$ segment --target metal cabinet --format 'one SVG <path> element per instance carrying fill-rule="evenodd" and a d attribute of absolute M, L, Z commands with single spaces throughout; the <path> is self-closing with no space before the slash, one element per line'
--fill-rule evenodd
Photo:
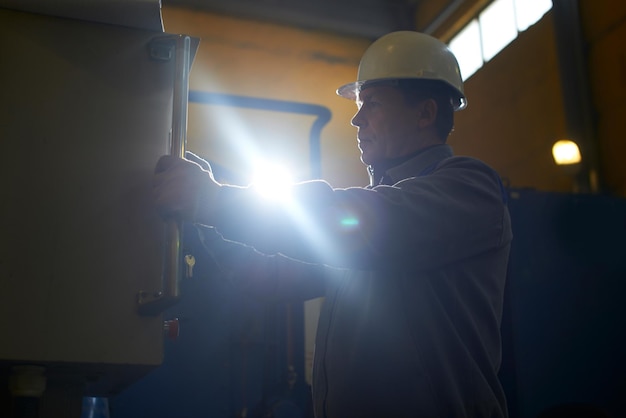
<path fill-rule="evenodd" d="M 6 384 L 16 365 L 43 366 L 48 392 L 58 384 L 83 388 L 87 385 L 104 394 L 120 390 L 163 362 L 163 320 L 157 309 L 144 316 L 139 312 L 138 297 L 142 291 L 152 296 L 162 290 L 164 255 L 167 251 L 166 227 L 151 206 L 151 183 L 154 166 L 160 155 L 171 153 L 172 131 L 186 129 L 186 115 L 177 114 L 176 85 L 187 83 L 188 60 L 182 73 L 176 59 L 180 36 L 150 31 L 0 9 L 0 80 L 2 99 L 0 106 L 0 176 L 2 200 L 0 207 L 0 376 Z M 188 52 L 194 49 L 185 36 Z"/>

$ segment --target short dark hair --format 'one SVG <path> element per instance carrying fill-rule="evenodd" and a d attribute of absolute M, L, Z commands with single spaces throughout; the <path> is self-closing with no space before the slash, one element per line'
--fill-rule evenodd
<path fill-rule="evenodd" d="M 402 91 L 405 100 L 409 105 L 413 105 L 425 99 L 432 99 L 436 102 L 438 110 L 435 123 L 438 135 L 444 143 L 454 128 L 454 111 L 453 102 L 454 94 L 449 86 L 443 82 L 434 80 L 412 79 L 399 79 L 396 86 Z"/>

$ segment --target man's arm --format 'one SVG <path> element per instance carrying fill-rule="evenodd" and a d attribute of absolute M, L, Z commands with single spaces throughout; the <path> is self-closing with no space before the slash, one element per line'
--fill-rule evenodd
<path fill-rule="evenodd" d="M 301 301 L 324 296 L 327 272 L 324 266 L 305 263 L 279 255 L 268 255 L 260 253 L 253 248 L 239 243 L 225 240 L 213 227 L 197 226 L 198 231 L 202 245 L 214 264 L 217 268 L 217 272 L 234 285 L 238 290 L 271 300 L 282 301 Z"/>
<path fill-rule="evenodd" d="M 379 186 L 372 189 L 357 188 L 333 189 L 324 181 L 305 182 L 292 186 L 288 199 L 279 201 L 263 200 L 253 189 L 219 185 L 207 171 L 192 163 L 169 159 L 156 166 L 155 189 L 157 204 L 164 216 L 180 214 L 198 223 L 214 226 L 224 238 L 248 245 L 265 254 L 282 254 L 301 261 L 341 267 L 369 269 L 392 268 L 400 263 L 404 268 L 430 268 L 480 253 L 504 244 L 510 239 L 506 223 L 506 210 L 498 175 L 478 160 L 454 157 L 449 159 L 430 175 L 406 179 L 393 186 Z"/>
<path fill-rule="evenodd" d="M 435 267 L 474 255 L 505 244 L 511 238 L 507 234 L 506 206 L 497 174 L 477 160 L 457 158 L 427 176 L 410 178 L 391 186 L 379 186 L 372 189 L 359 188 L 333 189 L 325 182 L 315 181 L 295 185 L 291 192 L 291 200 L 286 203 L 263 203 L 248 189 L 223 187 L 213 207 L 213 225 L 228 239 L 245 243 L 265 253 L 282 253 L 297 259 L 339 267 L 370 269 L 402 267 L 419 269 Z"/>

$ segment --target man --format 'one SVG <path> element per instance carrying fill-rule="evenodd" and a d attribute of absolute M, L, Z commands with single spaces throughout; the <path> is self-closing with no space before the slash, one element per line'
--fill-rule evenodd
<path fill-rule="evenodd" d="M 472 158 L 454 156 L 446 141 L 453 125 L 453 112 L 466 106 L 458 63 L 444 43 L 421 33 L 402 31 L 385 35 L 369 47 L 360 62 L 358 81 L 339 88 L 338 95 L 355 100 L 358 110 L 351 122 L 357 129 L 362 162 L 368 167 L 371 183 L 367 188 L 334 189 L 322 180 L 293 185 L 289 204 L 260 203 L 253 189 L 220 185 L 196 164 L 166 156 L 157 163 L 155 182 L 156 203 L 163 216 L 180 216 L 195 223 L 213 226 L 225 239 L 242 243 L 264 254 L 279 254 L 255 265 L 275 269 L 258 280 L 264 284 L 275 273 L 277 282 L 290 271 L 295 285 L 315 287 L 323 282 L 326 297 L 318 325 L 313 374 L 314 409 L 317 418 L 486 417 L 507 417 L 506 402 L 497 374 L 501 358 L 500 321 L 511 234 L 505 195 L 498 175 L 484 163 Z"/>

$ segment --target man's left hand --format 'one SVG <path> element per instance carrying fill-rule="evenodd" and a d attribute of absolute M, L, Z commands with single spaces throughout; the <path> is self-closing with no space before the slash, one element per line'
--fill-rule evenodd
<path fill-rule="evenodd" d="M 177 219 L 188 221 L 206 223 L 205 216 L 201 216 L 200 212 L 204 215 L 211 213 L 211 204 L 215 199 L 220 186 L 214 179 L 211 171 L 204 170 L 201 166 L 194 162 L 173 156 L 166 155 L 160 158 L 156 165 L 153 185 L 154 199 L 157 210 L 164 220 Z M 198 203 L 202 201 L 202 209 Z"/>

